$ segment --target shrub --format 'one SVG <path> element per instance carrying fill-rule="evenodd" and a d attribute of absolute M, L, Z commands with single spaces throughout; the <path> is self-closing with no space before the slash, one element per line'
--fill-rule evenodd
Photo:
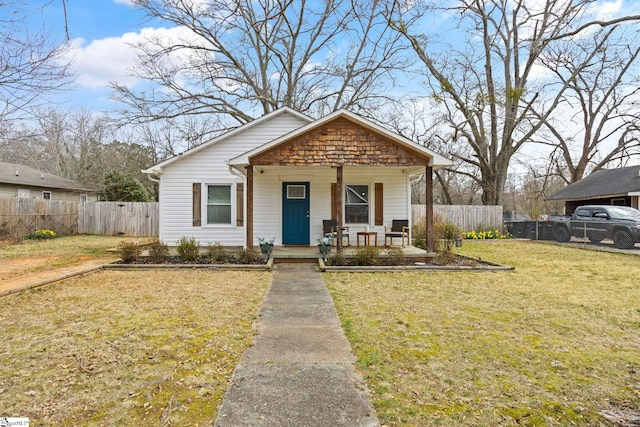
<path fill-rule="evenodd" d="M 118 246 L 118 253 L 124 264 L 125 263 L 132 263 L 137 262 L 142 250 L 138 244 L 134 242 L 130 242 L 122 241 Z"/>
<path fill-rule="evenodd" d="M 45 229 L 41 230 L 36 230 L 35 232 L 25 235 L 24 238 L 26 240 L 39 240 L 56 238 L 57 236 L 55 232 L 51 230 Z"/>
<path fill-rule="evenodd" d="M 458 255 L 456 253 L 449 251 L 441 251 L 436 254 L 436 255 L 433 260 L 435 264 L 442 265 L 449 265 L 454 264 L 457 259 L 458 259 Z"/>
<path fill-rule="evenodd" d="M 454 224 L 450 222 L 446 221 L 437 221 L 434 225 L 434 230 L 435 238 L 440 240 L 442 243 L 441 251 L 450 252 L 452 248 L 456 237 L 461 237 L 461 230 Z"/>
<path fill-rule="evenodd" d="M 200 253 L 200 247 L 198 243 L 194 237 L 190 237 L 182 236 L 178 241 L 178 245 L 177 249 L 178 255 L 181 261 L 186 262 L 193 262 L 199 257 Z"/>
<path fill-rule="evenodd" d="M 391 265 L 405 265 L 406 259 L 404 252 L 401 248 L 393 247 L 386 250 L 388 263 Z"/>
<path fill-rule="evenodd" d="M 148 247 L 149 255 L 149 260 L 153 263 L 163 263 L 167 261 L 169 257 L 169 250 L 168 245 L 163 243 L 158 240 L 154 240 Z"/>
<path fill-rule="evenodd" d="M 375 246 L 366 246 L 356 250 L 354 253 L 355 260 L 357 265 L 364 266 L 371 266 L 378 265 L 380 256 L 380 249 Z"/>
<path fill-rule="evenodd" d="M 427 244 L 426 243 L 426 218 L 422 217 L 412 224 L 411 234 L 412 238 L 412 246 L 422 249 L 426 249 Z"/>
<path fill-rule="evenodd" d="M 254 249 L 248 248 L 244 248 L 234 254 L 233 257 L 237 263 L 242 264 L 255 264 L 261 261 L 260 253 Z"/>
<path fill-rule="evenodd" d="M 336 266 L 343 266 L 347 264 L 347 260 L 342 252 L 339 252 L 334 255 L 329 256 L 327 260 L 327 265 Z"/>
<path fill-rule="evenodd" d="M 218 242 L 214 243 L 215 244 L 207 246 L 207 258 L 213 263 L 223 263 L 227 261 L 227 255 L 225 250 L 222 244 Z"/>

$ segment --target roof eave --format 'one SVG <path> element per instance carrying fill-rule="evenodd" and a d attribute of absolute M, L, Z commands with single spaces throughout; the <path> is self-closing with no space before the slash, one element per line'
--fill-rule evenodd
<path fill-rule="evenodd" d="M 383 135 L 408 149 L 419 152 L 429 158 L 429 165 L 434 169 L 438 169 L 454 165 L 452 161 L 412 141 L 346 110 L 342 109 L 334 112 L 293 131 L 229 160 L 228 164 L 236 167 L 243 166 L 247 166 L 250 162 L 250 158 L 260 154 L 278 145 L 298 136 L 311 131 L 341 116 L 375 132 Z"/>
<path fill-rule="evenodd" d="M 209 141 L 192 148 L 169 159 L 165 160 L 142 171 L 144 174 L 162 174 L 165 167 L 183 158 L 188 157 L 211 146 L 219 143 L 251 128 L 282 114 L 287 113 L 309 122 L 313 122 L 313 119 L 299 112 L 288 107 L 283 107 L 276 110 L 220 135 Z"/>

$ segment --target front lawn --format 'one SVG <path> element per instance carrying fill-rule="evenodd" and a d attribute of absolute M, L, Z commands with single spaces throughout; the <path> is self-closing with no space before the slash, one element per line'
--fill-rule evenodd
<path fill-rule="evenodd" d="M 252 325 L 269 283 L 270 274 L 263 272 L 219 272 L 187 270 L 173 271 L 101 271 L 34 290 L 0 298 L 0 322 L 2 329 L 0 352 L 0 416 L 28 417 L 34 426 L 68 425 L 81 426 L 107 425 L 111 426 L 212 425 L 230 377 L 241 355 L 252 340 Z"/>
<path fill-rule="evenodd" d="M 151 240 L 147 238 L 140 238 L 108 236 L 70 236 L 44 240 L 25 240 L 16 244 L 0 244 L 0 280 L 8 281 L 13 278 L 41 271 L 67 267 L 87 261 L 96 260 L 104 260 L 105 263 L 115 261 L 120 257 L 115 253 L 107 253 L 108 249 L 116 248 L 120 242 L 125 241 L 129 242 Z"/>
<path fill-rule="evenodd" d="M 324 278 L 330 289 L 357 360 L 358 368 L 367 381 L 380 422 L 389 426 L 504 426 L 625 425 L 624 421 L 640 415 L 640 257 L 589 251 L 525 241 L 465 241 L 459 252 L 516 267 L 514 273 L 411 273 L 325 274 Z M 623 422 L 617 425 L 610 422 L 616 417 Z"/>

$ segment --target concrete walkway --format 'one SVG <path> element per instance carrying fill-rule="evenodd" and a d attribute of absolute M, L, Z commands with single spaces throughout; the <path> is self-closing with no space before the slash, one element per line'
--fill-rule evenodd
<path fill-rule="evenodd" d="M 356 373 L 353 365 L 354 359 L 348 342 L 341 328 L 333 302 L 315 265 L 307 264 L 277 264 L 269 291 L 262 305 L 257 324 L 258 332 L 253 344 L 244 354 L 235 370 L 214 425 L 218 427 L 259 426 L 297 427 L 330 426 L 380 426 L 368 397 L 366 387 L 361 377 Z"/>

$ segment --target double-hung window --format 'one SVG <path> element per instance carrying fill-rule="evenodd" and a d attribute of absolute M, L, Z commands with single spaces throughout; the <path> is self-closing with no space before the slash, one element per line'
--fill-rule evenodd
<path fill-rule="evenodd" d="M 352 224 L 369 224 L 369 219 L 370 206 L 369 199 L 369 185 L 345 185 L 345 223 Z"/>
<path fill-rule="evenodd" d="M 232 214 L 232 200 L 231 196 L 232 192 L 232 186 L 229 184 L 215 185 L 207 185 L 207 224 L 231 224 Z"/>

